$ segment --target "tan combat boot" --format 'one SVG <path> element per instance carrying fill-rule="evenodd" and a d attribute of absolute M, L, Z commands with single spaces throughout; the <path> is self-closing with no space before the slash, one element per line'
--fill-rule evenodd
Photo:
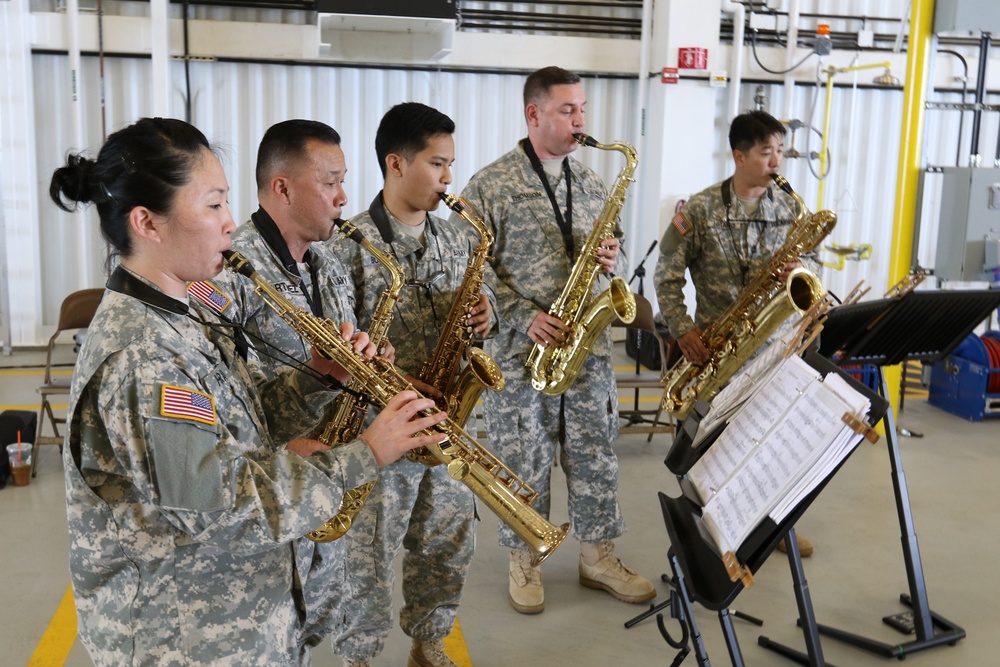
<path fill-rule="evenodd" d="M 512 607 L 521 614 L 536 614 L 544 611 L 544 595 L 539 566 L 531 566 L 531 553 L 526 550 L 512 550 L 510 555 L 509 574 L 509 600 Z"/>
<path fill-rule="evenodd" d="M 579 583 L 585 587 L 606 591 L 619 600 L 631 603 L 641 603 L 655 598 L 656 592 L 651 582 L 627 567 L 614 554 L 614 542 L 591 543 L 581 542 L 581 554 L 579 568 Z"/>
<path fill-rule="evenodd" d="M 448 657 L 445 651 L 443 640 L 439 639 L 420 640 L 414 639 L 412 645 L 407 664 L 407 667 L 457 667 L 457 664 Z"/>
<path fill-rule="evenodd" d="M 814 550 L 813 545 L 809 539 L 797 533 L 796 538 L 797 543 L 800 553 L 800 557 L 805 558 L 811 556 Z M 784 538 L 778 545 L 778 550 L 784 553 L 787 553 L 787 549 Z"/>

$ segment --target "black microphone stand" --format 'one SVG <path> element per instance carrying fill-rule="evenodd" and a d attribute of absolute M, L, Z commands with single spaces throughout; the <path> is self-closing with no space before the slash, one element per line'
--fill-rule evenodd
<path fill-rule="evenodd" d="M 654 240 L 644 256 L 635 269 L 633 274 L 628 283 L 631 288 L 633 282 L 638 278 L 638 290 L 634 293 L 644 297 L 644 280 L 646 273 L 644 266 L 645 261 L 647 260 L 657 245 L 657 240 Z M 638 387 L 634 389 L 634 403 L 633 410 L 629 416 L 627 424 L 630 426 L 648 422 L 642 415 L 639 409 L 639 395 L 640 391 Z M 643 338 L 643 330 L 637 327 L 633 329 L 636 333 L 636 342 L 635 375 L 641 375 L 641 354 Z M 661 360 L 662 364 L 667 360 Z"/>

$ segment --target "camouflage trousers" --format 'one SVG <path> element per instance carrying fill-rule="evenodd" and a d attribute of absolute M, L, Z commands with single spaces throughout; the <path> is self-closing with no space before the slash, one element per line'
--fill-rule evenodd
<path fill-rule="evenodd" d="M 303 628 L 300 635 L 300 648 L 314 647 L 333 631 L 340 608 L 340 587 L 330 583 L 343 580 L 345 568 L 346 545 L 343 539 L 323 544 L 313 542 L 304 537 L 294 542 L 294 547 L 298 584 L 301 588 L 305 608 Z"/>
<path fill-rule="evenodd" d="M 491 451 L 540 495 L 532 505 L 543 517 L 549 518 L 551 500 L 551 475 L 556 453 L 559 447 L 559 463 L 565 475 L 568 489 L 568 511 L 573 535 L 581 541 L 596 542 L 611 540 L 625 533 L 626 528 L 618 501 L 618 460 L 612 446 L 618 433 L 617 390 L 609 357 L 591 357 L 585 361 L 575 384 L 561 396 L 549 396 L 536 391 L 530 384 L 530 374 L 521 360 L 506 360 L 500 365 L 507 382 L 503 392 L 484 392 L 484 413 Z M 524 543 L 501 521 L 499 529 L 499 545 L 511 548 L 524 548 Z"/>
<path fill-rule="evenodd" d="M 475 498 L 466 486 L 450 477 L 444 465 L 429 467 L 403 459 L 383 469 L 366 504 L 345 536 L 347 551 L 338 623 L 333 636 L 333 653 L 352 661 L 370 660 L 382 651 L 393 622 L 392 600 L 394 581 L 393 563 L 401 547 L 405 548 L 402 565 L 404 607 L 400 610 L 400 626 L 407 635 L 416 639 L 438 639 L 446 637 L 452 629 L 474 549 Z"/>

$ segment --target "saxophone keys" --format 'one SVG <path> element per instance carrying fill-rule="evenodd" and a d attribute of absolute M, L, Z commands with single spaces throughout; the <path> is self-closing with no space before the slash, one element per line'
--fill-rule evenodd
<path fill-rule="evenodd" d="M 462 480 L 471 472 L 471 468 L 468 462 L 464 460 L 455 458 L 448 463 L 448 473 L 453 479 Z"/>

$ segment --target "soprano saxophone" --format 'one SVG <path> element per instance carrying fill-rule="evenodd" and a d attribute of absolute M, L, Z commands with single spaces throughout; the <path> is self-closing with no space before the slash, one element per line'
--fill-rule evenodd
<path fill-rule="evenodd" d="M 567 283 L 558 299 L 552 304 L 548 312 L 563 321 L 569 328 L 564 342 L 547 345 L 535 344 L 529 354 L 527 365 L 531 372 L 533 388 L 549 395 L 561 395 L 572 385 L 597 337 L 617 318 L 627 325 L 634 320 L 636 313 L 635 299 L 626 281 L 620 276 L 612 276 L 609 288 L 590 301 L 593 282 L 604 267 L 597 261 L 596 252 L 602 242 L 612 236 L 625 200 L 625 193 L 637 164 L 637 154 L 630 144 L 623 142 L 608 144 L 598 143 L 588 135 L 582 133 L 573 135 L 581 145 L 622 152 L 626 158 L 626 164 L 620 172 L 592 231 L 580 251 Z"/>
<path fill-rule="evenodd" d="M 502 372 L 490 355 L 481 349 L 470 346 L 474 331 L 467 321 L 470 310 L 479 303 L 486 263 L 492 259 L 489 255 L 494 237 L 485 223 L 462 198 L 440 192 L 441 198 L 456 214 L 474 227 L 480 236 L 480 244 L 471 254 L 461 286 L 456 294 L 432 355 L 423 365 L 419 376 L 421 380 L 441 393 L 443 398 L 439 403 L 455 423 L 464 426 L 484 390 L 502 391 L 505 382 Z M 431 466 L 441 463 L 423 447 L 407 453 L 409 459 Z M 468 363 L 459 373 L 458 369 L 463 355 Z"/>
<path fill-rule="evenodd" d="M 797 261 L 800 255 L 817 247 L 836 225 L 837 215 L 827 209 L 810 215 L 805 204 L 781 175 L 770 174 L 776 184 L 796 201 L 800 211 L 791 225 L 785 242 L 727 310 L 703 332 L 701 338 L 709 353 L 709 361 L 699 366 L 681 357 L 663 378 L 664 392 L 662 407 L 677 419 L 684 419 L 697 400 L 711 400 L 735 373 L 787 318 L 795 312 L 804 313 L 824 298 L 824 290 L 820 280 L 814 273 L 803 267 L 793 269 L 783 283 L 778 276 L 786 263 Z"/>
<path fill-rule="evenodd" d="M 449 418 L 423 433 L 437 433 L 443 437 L 441 442 L 428 448 L 446 467 L 453 478 L 461 481 L 526 543 L 532 553 L 532 563 L 537 565 L 551 555 L 567 535 L 570 524 L 555 527 L 530 506 L 539 495 L 520 479 L 498 459 L 479 444 L 458 424 Z M 399 369 L 385 359 L 368 357 L 355 351 L 351 343 L 343 340 L 335 324 L 296 307 L 258 274 L 244 257 L 237 252 L 225 251 L 228 269 L 253 280 L 256 294 L 304 339 L 322 355 L 336 362 L 364 387 L 369 398 L 379 406 L 383 406 L 401 391 L 410 390 L 418 394 Z M 421 415 L 436 414 L 440 409 L 432 406 Z"/>
<path fill-rule="evenodd" d="M 377 259 L 389 275 L 389 285 L 377 302 L 367 334 L 378 350 L 384 346 L 391 321 L 393 309 L 403 284 L 402 271 L 395 259 L 381 251 L 367 240 L 357 227 L 339 218 L 336 223 L 342 234 L 360 245 Z M 352 377 L 347 386 L 335 399 L 330 422 L 317 439 L 329 446 L 349 442 L 359 436 L 364 425 L 368 410 L 368 402 L 361 398 L 364 387 L 359 380 Z M 330 542 L 340 538 L 349 530 L 355 518 L 366 502 L 376 482 L 372 481 L 345 493 L 337 514 L 319 528 L 308 533 L 306 537 L 315 542 Z"/>

